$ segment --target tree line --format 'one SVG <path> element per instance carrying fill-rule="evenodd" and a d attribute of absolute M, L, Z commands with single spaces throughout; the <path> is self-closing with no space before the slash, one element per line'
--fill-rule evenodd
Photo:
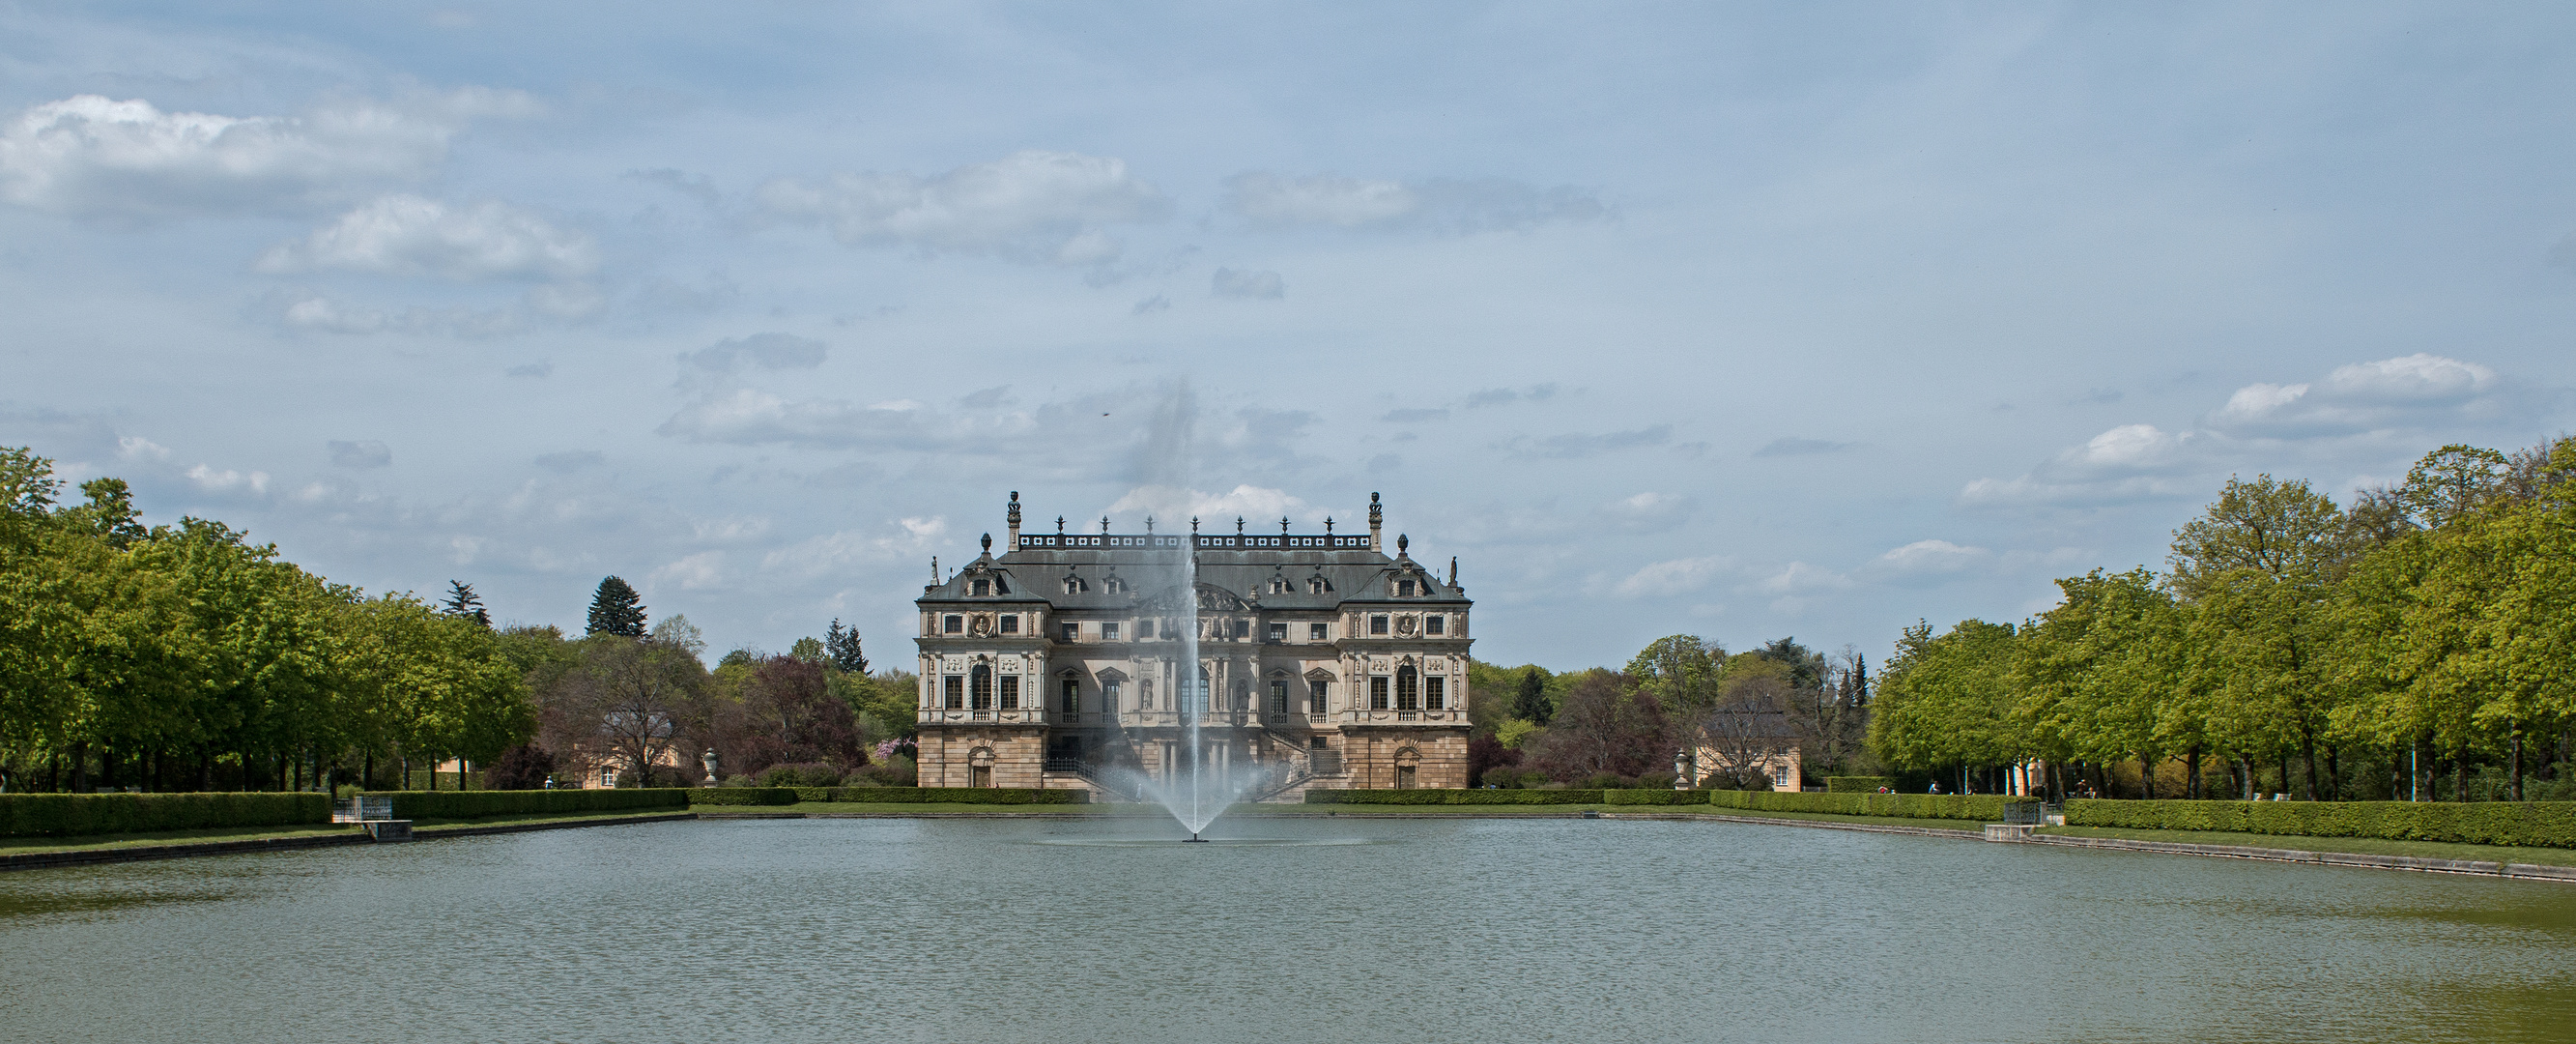
<path fill-rule="evenodd" d="M 74 790 L 133 787 L 158 791 L 412 786 L 424 769 L 444 761 L 484 767 L 484 786 L 532 786 L 618 764 L 621 784 L 679 781 L 675 751 L 715 749 L 737 773 L 797 763 L 811 776 L 856 771 L 895 752 L 912 728 L 910 676 L 867 674 L 857 635 L 834 620 L 824 640 L 804 639 L 785 655 L 737 649 L 710 671 L 696 630 L 676 614 L 650 630 L 634 588 L 614 576 L 600 582 L 585 635 L 572 639 L 553 626 L 496 626 L 471 586 L 457 581 L 436 605 L 407 592 L 372 595 L 305 570 L 220 522 L 190 517 L 166 526 L 143 526 L 126 482 L 102 477 L 79 485 L 80 501 L 68 504 L 52 462 L 25 448 L 0 447 L 0 790 Z"/>
<path fill-rule="evenodd" d="M 1651 642 L 1620 669 L 1602 667 L 1559 673 L 1534 665 L 1508 668 L 1481 662 L 1471 663 L 1470 786 L 1664 787 L 1678 783 L 1705 788 L 1769 789 L 1773 769 L 1791 749 L 1800 752 L 1804 776 L 1873 771 L 1878 765 L 1864 744 L 1870 683 L 1866 658 L 1849 649 L 1830 657 L 1786 637 L 1738 654 L 1697 635 L 1673 635 Z"/>
<path fill-rule="evenodd" d="M 2576 439 L 2511 453 L 2456 444 L 2427 453 L 2398 485 L 2360 492 L 2346 508 L 2301 481 L 2232 478 L 2201 514 L 2175 531 L 2165 570 L 2100 571 L 2058 581 L 2062 603 L 2022 625 L 1965 620 L 1939 635 L 1923 622 L 1906 629 L 1884 670 L 1867 737 L 1886 764 L 1991 790 L 2005 785 L 2001 766 L 2041 761 L 2048 792 L 2147 797 L 2252 797 L 2281 792 L 2310 800 L 2576 798 L 2566 772 L 2576 685 Z"/>

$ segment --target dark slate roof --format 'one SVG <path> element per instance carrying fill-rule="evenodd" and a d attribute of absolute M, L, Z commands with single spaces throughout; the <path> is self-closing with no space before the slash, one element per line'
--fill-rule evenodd
<path fill-rule="evenodd" d="M 1331 611 L 1351 602 L 1464 608 L 1472 602 L 1428 566 L 1401 555 L 1391 558 L 1379 551 L 1280 548 L 1219 550 L 1198 549 L 1196 580 L 1201 590 L 1216 589 L 1258 610 Z M 1180 550 L 1133 547 L 1061 549 L 1024 548 L 996 556 L 988 552 L 943 582 L 929 587 L 919 601 L 924 604 L 1046 603 L 1059 610 L 1107 610 L 1145 607 L 1172 598 L 1182 584 Z M 977 578 L 997 579 L 1002 585 L 990 598 L 967 595 L 969 581 Z M 1396 598 L 1394 580 L 1407 575 L 1424 583 L 1422 595 Z M 1062 583 L 1067 575 L 1080 576 L 1087 588 L 1080 594 L 1067 594 Z M 1323 594 L 1309 593 L 1311 578 L 1321 575 L 1329 586 Z M 1287 594 L 1267 593 L 1273 577 L 1288 581 Z M 1126 591 L 1112 593 L 1108 580 L 1113 576 L 1124 582 Z M 1143 540 L 1113 535 L 1114 540 Z"/>

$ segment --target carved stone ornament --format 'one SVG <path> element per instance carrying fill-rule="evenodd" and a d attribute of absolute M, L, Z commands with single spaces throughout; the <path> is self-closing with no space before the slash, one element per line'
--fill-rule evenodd
<path fill-rule="evenodd" d="M 1416 617 L 1408 615 L 1398 616 L 1395 622 L 1396 633 L 1400 636 L 1409 637 L 1414 634 L 1418 626 L 1418 621 Z"/>
<path fill-rule="evenodd" d="M 969 623 L 969 633 L 974 637 L 991 637 L 996 631 L 996 618 L 994 614 L 986 613 L 979 613 L 971 616 Z"/>
<path fill-rule="evenodd" d="M 953 656 L 943 659 L 941 667 L 944 674 L 963 674 L 966 670 L 967 662 L 964 656 Z"/>

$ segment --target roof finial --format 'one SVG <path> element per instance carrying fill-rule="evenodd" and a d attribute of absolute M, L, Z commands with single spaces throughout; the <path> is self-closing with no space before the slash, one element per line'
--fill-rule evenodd
<path fill-rule="evenodd" d="M 1200 525 L 1200 519 L 1193 515 L 1191 522 L 1192 532 L 1193 536 L 1197 535 Z"/>
<path fill-rule="evenodd" d="M 1145 519 L 1146 534 L 1150 535 L 1153 533 L 1154 523 L 1154 516 L 1148 515 Z"/>
<path fill-rule="evenodd" d="M 1109 516 L 1105 515 L 1101 517 L 1101 532 L 1105 535 L 1109 532 L 1110 524 Z"/>
<path fill-rule="evenodd" d="M 1288 535 L 1290 528 L 1290 520 L 1287 516 L 1283 516 L 1282 521 L 1282 532 L 1283 536 Z"/>
<path fill-rule="evenodd" d="M 1400 533 L 1397 543 L 1400 557 L 1405 554 L 1409 545 L 1409 537 Z"/>
<path fill-rule="evenodd" d="M 1331 535 L 1334 523 L 1332 518 L 1329 516 L 1323 521 L 1327 536 Z"/>
<path fill-rule="evenodd" d="M 1448 586 L 1454 589 L 1457 584 L 1457 578 L 1458 558 L 1453 556 L 1449 569 Z"/>
<path fill-rule="evenodd" d="M 1065 524 L 1065 518 L 1060 515 L 1056 521 L 1059 535 L 1064 534 Z"/>
<path fill-rule="evenodd" d="M 1243 534 L 1245 523 L 1244 517 L 1238 515 L 1237 523 L 1239 537 Z"/>
<path fill-rule="evenodd" d="M 1369 550 L 1382 552 L 1383 548 L 1382 534 L 1383 512 L 1378 493 L 1373 492 L 1369 510 L 1370 543 Z"/>
<path fill-rule="evenodd" d="M 931 565 L 933 576 L 933 582 L 934 586 L 941 582 L 941 574 L 937 557 L 934 555 L 931 560 Z"/>
<path fill-rule="evenodd" d="M 1019 536 L 1022 522 L 1022 515 L 1018 492 L 1011 491 L 1007 514 L 1008 538 L 1006 544 L 1006 551 L 1018 551 L 1020 544 Z"/>
<path fill-rule="evenodd" d="M 992 545 L 992 538 L 988 531 L 987 533 L 982 534 L 981 544 L 984 551 L 988 556 Z"/>

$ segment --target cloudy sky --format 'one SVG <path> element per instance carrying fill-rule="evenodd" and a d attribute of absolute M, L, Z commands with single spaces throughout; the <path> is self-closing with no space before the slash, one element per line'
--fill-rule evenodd
<path fill-rule="evenodd" d="M 683 611 L 721 648 L 780 648 L 835 617 L 858 624 L 882 663 L 904 662 L 909 602 L 940 561 L 966 560 L 1017 489 L 1033 524 L 1140 529 L 1145 512 L 1358 527 L 1373 491 L 1421 558 L 1459 558 L 1485 659 L 1569 666 L 1619 661 L 1659 634 L 1697 632 L 1737 648 L 1782 635 L 1881 657 L 1905 622 L 2019 618 L 2052 604 L 2054 576 L 2161 561 L 2170 533 L 2232 473 L 2302 477 L 2343 496 L 2446 442 L 2523 446 L 2575 426 L 2576 15 L 2557 5 L 1072 5 L 192 4 L 0 5 L 0 441 L 133 482 L 150 521 L 220 517 L 331 578 L 382 591 L 474 583 L 501 619 L 576 626 L 601 575 L 633 580 L 656 617 Z"/>

